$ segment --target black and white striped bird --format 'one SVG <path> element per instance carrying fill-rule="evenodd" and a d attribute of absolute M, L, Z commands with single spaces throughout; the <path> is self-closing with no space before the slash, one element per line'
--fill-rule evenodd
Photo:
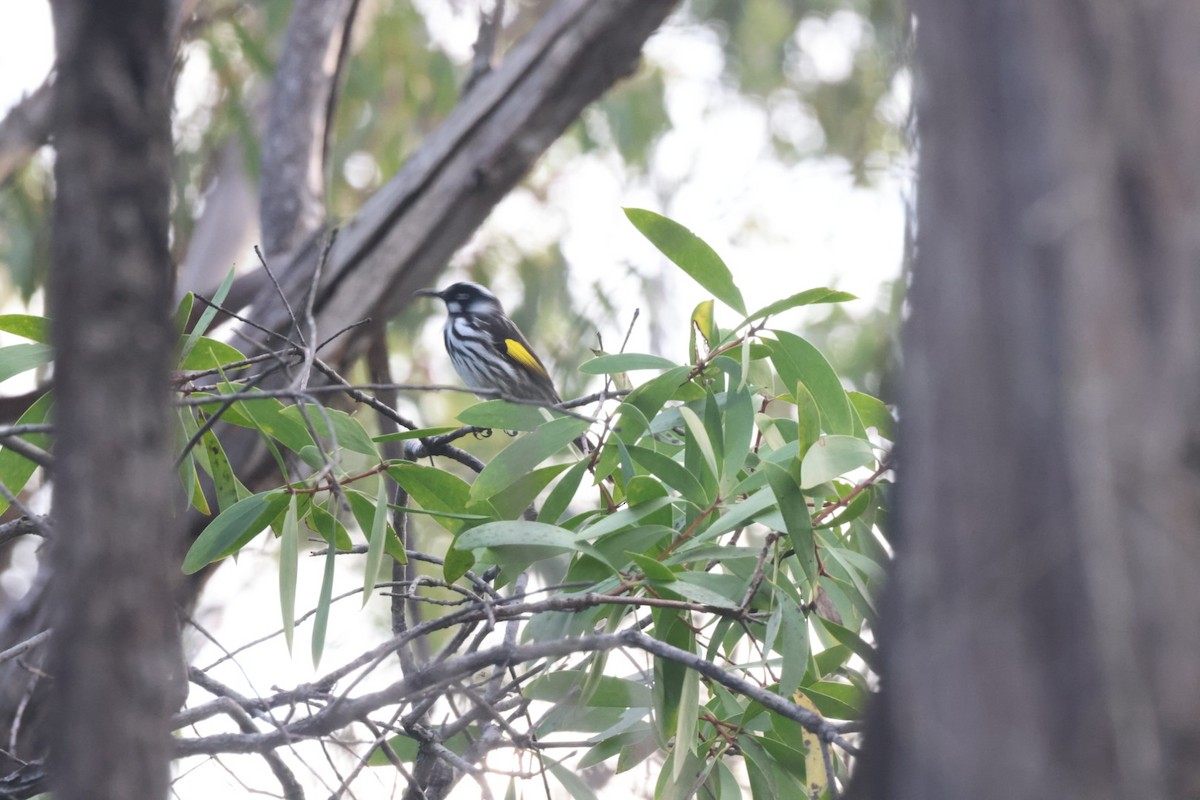
<path fill-rule="evenodd" d="M 448 315 L 443 331 L 445 346 L 456 371 L 468 388 L 489 392 L 499 392 L 505 397 L 554 405 L 560 403 L 561 399 L 543 363 L 518 327 L 505 313 L 498 299 L 487 288 L 472 282 L 458 282 L 440 291 L 431 289 L 420 290 L 415 294 L 440 298 L 445 303 Z"/>

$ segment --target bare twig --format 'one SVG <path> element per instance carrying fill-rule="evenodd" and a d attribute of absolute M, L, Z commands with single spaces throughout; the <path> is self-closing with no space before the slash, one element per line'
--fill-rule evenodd
<path fill-rule="evenodd" d="M 52 632 L 49 628 L 33 636 L 21 643 L 0 652 L 0 663 L 13 659 L 42 644 L 48 640 Z"/>
<path fill-rule="evenodd" d="M 45 537 L 49 528 L 49 520 L 45 516 L 32 519 L 23 516 L 0 525 L 0 546 L 26 535 L 37 535 Z"/>

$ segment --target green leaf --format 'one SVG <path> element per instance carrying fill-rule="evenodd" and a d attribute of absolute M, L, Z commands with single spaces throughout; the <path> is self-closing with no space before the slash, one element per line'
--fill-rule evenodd
<path fill-rule="evenodd" d="M 581 756 L 576 766 L 580 770 L 606 762 L 614 756 L 622 755 L 634 749 L 648 750 L 643 758 L 659 751 L 649 726 L 641 725 L 634 729 L 605 738 Z M 623 771 L 625 765 L 618 765 L 617 773 Z"/>
<path fill-rule="evenodd" d="M 805 687 L 805 694 L 811 699 L 817 710 L 823 717 L 846 720 L 861 718 L 865 697 L 861 690 L 850 684 L 826 681 L 821 681 Z"/>
<path fill-rule="evenodd" d="M 625 551 L 625 555 L 636 565 L 640 568 L 646 578 L 657 583 L 670 583 L 676 581 L 676 575 L 671 569 L 651 556 L 631 551 Z"/>
<path fill-rule="evenodd" d="M 205 516 L 212 515 L 198 477 L 194 450 L 190 451 L 179 460 L 179 476 L 182 487 L 187 495 L 189 503 Z M 175 427 L 176 440 L 175 445 L 180 452 L 184 446 L 199 429 L 194 417 L 194 410 L 189 408 L 176 408 L 176 415 L 179 424 Z"/>
<path fill-rule="evenodd" d="M 586 783 L 575 773 L 574 769 L 565 767 L 553 759 L 543 756 L 541 760 L 553 776 L 567 791 L 568 796 L 577 800 L 596 800 L 596 795 Z"/>
<path fill-rule="evenodd" d="M 683 498 L 698 506 L 705 507 L 711 503 L 712 498 L 707 497 L 701 484 L 692 473 L 685 469 L 681 464 L 665 454 L 635 445 L 629 445 L 627 449 L 632 459 L 642 467 L 680 493 Z"/>
<path fill-rule="evenodd" d="M 714 479 L 718 474 L 717 460 L 713 444 L 704 425 L 697 414 L 691 409 L 685 406 L 680 406 L 679 412 L 690 435 L 691 440 L 699 450 Z"/>
<path fill-rule="evenodd" d="M 792 602 L 785 600 L 781 603 L 782 614 L 781 623 L 781 635 L 779 651 L 782 656 L 782 671 L 779 692 L 782 696 L 789 697 L 801 686 L 808 667 L 810 648 L 808 622 L 802 611 Z"/>
<path fill-rule="evenodd" d="M 538 515 L 538 521 L 551 524 L 555 524 L 559 522 L 577 491 L 588 466 L 588 460 L 582 460 L 571 466 L 551 491 L 543 503 Z"/>
<path fill-rule="evenodd" d="M 318 667 L 322 656 L 327 634 L 328 622 L 332 599 L 332 591 L 335 572 L 335 563 L 338 549 L 335 545 L 336 535 L 332 535 L 326 539 L 329 543 L 325 556 L 322 581 L 314 621 L 311 644 L 311 653 L 314 669 Z"/>
<path fill-rule="evenodd" d="M 817 615 L 813 615 L 811 619 L 819 626 L 823 627 L 829 635 L 840 644 L 848 648 L 865 661 L 870 668 L 877 671 L 879 667 L 878 657 L 874 648 L 859 636 L 856 632 Z"/>
<path fill-rule="evenodd" d="M 860 467 L 864 467 L 875 463 L 875 455 L 870 443 L 857 437 L 832 435 L 822 437 L 813 444 L 803 458 L 801 468 L 801 488 L 810 489 L 832 480 Z"/>
<path fill-rule="evenodd" d="M 314 505 L 310 506 L 305 521 L 310 530 L 317 534 L 338 551 L 346 552 L 352 548 L 352 541 L 342 522 L 329 511 L 325 505 Z M 334 503 L 332 499 L 325 501 L 330 505 Z"/>
<path fill-rule="evenodd" d="M 200 337 L 186 359 L 181 362 L 180 370 L 199 371 L 213 369 L 245 360 L 245 355 L 233 347 L 221 341 L 205 337 Z"/>
<path fill-rule="evenodd" d="M 854 434 L 854 419 L 848 398 L 837 374 L 817 348 L 802 338 L 786 331 L 773 331 L 777 339 L 772 348 L 772 360 L 784 385 L 790 387 L 802 382 L 812 394 L 821 412 L 826 432 L 834 434 Z"/>
<path fill-rule="evenodd" d="M 292 649 L 295 615 L 295 602 L 299 555 L 300 537 L 297 513 L 297 496 L 291 493 L 285 514 L 282 528 L 279 577 L 280 605 L 285 641 L 290 654 Z"/>
<path fill-rule="evenodd" d="M 471 488 L 470 495 L 473 500 L 487 499 L 508 487 L 547 458 L 564 448 L 585 431 L 589 423 L 578 419 L 565 417 L 546 422 L 532 432 L 516 440 L 497 455 L 476 478 Z"/>
<path fill-rule="evenodd" d="M 37 468 L 36 464 L 9 448 L 0 448 L 0 483 L 15 496 L 23 489 Z M 46 392 L 29 406 L 27 410 L 16 420 L 16 425 L 41 424 L 48 421 L 53 404 L 53 397 L 50 392 Z M 26 442 L 44 449 L 48 446 L 49 436 L 45 434 L 29 434 L 22 437 Z M 0 495 L 0 514 L 11 506 L 6 497 Z"/>
<path fill-rule="evenodd" d="M 729 578 L 733 576 L 712 576 L 705 573 L 689 572 L 683 572 L 673 575 L 677 580 L 669 584 L 660 585 L 660 588 L 669 589 L 692 602 L 715 607 L 732 609 L 738 607 L 742 598 L 740 591 L 736 598 L 726 593 L 714 590 L 705 579 L 710 577 Z"/>
<path fill-rule="evenodd" d="M 380 475 L 376 496 L 374 512 L 369 530 L 368 549 L 364 569 L 363 606 L 369 600 L 377 580 L 384 553 L 388 526 L 388 516 L 389 510 L 387 484 Z"/>
<path fill-rule="evenodd" d="M 659 524 L 647 524 L 612 532 L 593 541 L 594 546 L 604 554 L 611 563 L 624 563 L 630 561 L 628 553 L 638 553 L 644 556 L 657 556 L 665 545 L 677 532 L 671 527 Z M 673 579 L 673 575 L 667 580 Z"/>
<path fill-rule="evenodd" d="M 697 745 L 696 731 L 699 714 L 699 690 L 700 676 L 698 672 L 689 669 L 684 672 L 676 726 L 674 754 L 676 758 L 673 776 L 677 782 L 681 773 L 684 760 L 677 757 L 685 747 L 687 753 L 695 754 Z"/>
<path fill-rule="evenodd" d="M 812 663 L 816 673 L 805 676 L 809 683 L 834 673 L 842 668 L 854 653 L 851 649 L 841 644 L 837 644 L 823 650 L 813 656 Z"/>
<path fill-rule="evenodd" d="M 23 343 L 0 347 L 0 382 L 52 361 L 54 352 L 50 345 L 38 343 Z"/>
<path fill-rule="evenodd" d="M 447 512 L 457 515 L 453 517 L 433 514 L 436 521 L 451 533 L 457 534 L 466 526 L 461 514 L 470 500 L 470 485 L 457 476 L 439 469 L 411 462 L 400 462 L 387 467 L 388 475 L 408 493 L 409 497 L 430 512 Z"/>
<path fill-rule="evenodd" d="M 586 705 L 597 707 L 628 708 L 648 708 L 652 701 L 650 689 L 643 683 L 623 678 L 601 675 L 590 691 L 584 697 Z M 588 672 L 580 670 L 563 670 L 544 674 L 530 682 L 523 693 L 527 699 L 551 702 L 561 702 L 569 698 L 582 685 L 592 678 Z"/>
<path fill-rule="evenodd" d="M 564 552 L 584 552 L 615 570 L 602 553 L 589 544 L 580 540 L 571 532 L 559 527 L 543 523 L 521 520 L 486 523 L 463 532 L 456 538 L 455 545 L 461 549 L 495 548 L 504 547 L 511 548 L 523 557 L 533 560 L 540 560 Z"/>
<path fill-rule="evenodd" d="M 814 544 L 812 524 L 806 500 L 790 474 L 781 466 L 765 461 L 761 467 L 767 473 L 769 482 L 784 521 L 784 525 L 796 557 L 810 586 L 816 584 L 818 572 Z"/>
<path fill-rule="evenodd" d="M 626 501 L 629 507 L 636 508 L 646 503 L 654 502 L 670 497 L 667 489 L 661 482 L 650 476 L 636 475 L 626 483 Z M 642 524 L 647 525 L 660 525 L 668 528 L 673 522 L 673 510 L 670 505 L 663 505 L 661 509 L 642 518 Z"/>
<path fill-rule="evenodd" d="M 855 295 L 845 292 L 822 287 L 809 289 L 774 302 L 749 315 L 735 326 L 734 331 L 756 320 L 771 316 L 793 308 L 807 305 L 823 303 L 839 303 L 858 299 Z"/>
<path fill-rule="evenodd" d="M 804 796 L 802 792 L 791 790 L 787 784 L 775 758 L 770 755 L 762 745 L 758 736 L 743 735 L 738 737 L 738 745 L 745 758 L 746 770 L 753 800 L 777 800 L 777 798 L 799 798 Z"/>
<path fill-rule="evenodd" d="M 628 507 L 597 518 L 588 525 L 582 528 L 576 537 L 594 541 L 603 536 L 639 522 L 644 518 L 672 504 L 673 500 L 669 496 L 646 501 L 635 507 Z"/>
<path fill-rule="evenodd" d="M 888 407 L 880 400 L 870 395 L 857 392 L 847 392 L 848 396 L 865 427 L 875 427 L 883 438 L 893 441 L 895 440 L 895 421 Z"/>
<path fill-rule="evenodd" d="M 684 665 L 663 658 L 654 658 L 654 679 L 651 685 L 655 706 L 655 723 L 662 745 L 676 734 L 680 713 L 680 703 L 688 670 Z M 674 609 L 655 609 L 652 613 L 654 623 L 651 634 L 654 638 L 689 652 L 694 652 L 694 633 L 682 611 Z"/>
<path fill-rule="evenodd" d="M 555 477 L 567 469 L 568 464 L 562 463 L 537 468 L 521 476 L 503 491 L 493 495 L 487 502 L 495 511 L 498 518 L 516 518 L 532 504 L 534 500 Z"/>
<path fill-rule="evenodd" d="M 802 382 L 797 382 L 794 398 L 797 406 L 797 445 L 799 453 L 805 453 L 820 437 L 821 418 L 819 408 L 812 394 Z"/>
<path fill-rule="evenodd" d="M 722 489 L 727 490 L 733 485 L 750 452 L 754 431 L 754 418 L 755 410 L 753 400 L 748 390 L 744 387 L 736 391 L 727 394 L 723 420 L 724 434 L 724 462 L 722 466 Z"/>
<path fill-rule="evenodd" d="M 228 422 L 260 431 L 294 452 L 299 453 L 306 448 L 314 447 L 314 441 L 303 421 L 296 418 L 295 411 L 289 415 L 283 413 L 288 407 L 277 399 L 269 397 L 247 399 L 237 402 L 228 410 L 236 414 L 226 413 L 224 420 Z M 226 383 L 219 387 L 221 394 L 227 394 L 240 390 L 238 386 Z"/>
<path fill-rule="evenodd" d="M 579 368 L 580 373 L 596 375 L 652 369 L 658 370 L 676 368 L 677 363 L 666 358 L 647 354 L 626 353 L 600 356 L 583 363 Z"/>
<path fill-rule="evenodd" d="M 212 479 L 217 496 L 218 506 L 222 511 L 228 510 L 246 495 L 246 491 L 234 474 L 231 466 L 221 444 L 211 428 L 203 434 L 201 439 L 204 455 L 200 462 Z"/>
<path fill-rule="evenodd" d="M 174 318 L 174 330 L 182 336 L 194 305 L 195 299 L 193 293 L 189 291 L 182 296 L 176 310 Z"/>
<path fill-rule="evenodd" d="M 714 301 L 706 300 L 697 304 L 690 317 L 690 332 L 689 355 L 690 361 L 696 362 L 700 355 L 695 338 L 697 332 L 704 341 L 707 351 L 711 350 L 717 335 L 717 328 L 715 322 Z"/>
<path fill-rule="evenodd" d="M 387 744 L 400 760 L 407 763 L 415 760 L 418 756 L 420 749 L 420 743 L 415 739 L 404 734 L 399 734 L 388 739 Z M 465 753 L 471 743 L 466 734 L 460 732 L 449 739 L 444 743 L 448 750 L 459 755 Z M 377 767 L 391 767 L 391 762 L 381 746 L 370 751 L 367 762 L 368 766 Z"/>
<path fill-rule="evenodd" d="M 547 421 L 547 415 L 555 412 L 545 410 L 540 406 L 513 403 L 498 399 L 481 402 L 464 409 L 458 416 L 459 421 L 467 425 L 500 430 L 517 431 L 533 431 Z"/>
<path fill-rule="evenodd" d="M 442 426 L 444 427 L 425 428 L 414 430 L 409 430 L 390 433 L 379 435 L 372 437 L 372 441 L 379 443 L 394 441 L 400 441 L 437 436 L 457 430 L 457 426 Z"/>
<path fill-rule="evenodd" d="M 223 302 L 231 287 L 235 276 L 235 269 L 231 267 L 211 300 L 211 304 L 206 304 L 205 308 L 192 331 L 186 337 L 180 351 L 180 363 L 186 363 L 189 355 L 216 316 L 218 306 Z"/>
<path fill-rule="evenodd" d="M 615 428 L 618 437 L 627 444 L 635 443 L 647 428 L 647 422 L 656 416 L 663 406 L 675 393 L 690 371 L 689 366 L 678 366 L 639 386 L 625 398 L 618 410 L 620 414 Z"/>
<path fill-rule="evenodd" d="M 209 564 L 237 551 L 264 529 L 278 516 L 288 503 L 290 495 L 280 490 L 252 495 L 234 504 L 216 517 L 201 533 L 193 543 L 184 560 L 182 569 L 185 574 L 193 574 Z"/>
<path fill-rule="evenodd" d="M 379 453 L 371 437 L 358 420 L 345 412 L 312 404 L 306 404 L 309 418 L 318 436 L 329 437 L 331 427 L 338 446 L 351 451 L 378 458 Z M 302 426 L 307 430 L 300 407 L 294 405 L 283 407 L 279 412 L 279 416 L 289 419 Z"/>
<path fill-rule="evenodd" d="M 704 533 L 705 539 L 721 535 L 747 524 L 776 506 L 776 501 L 774 493 L 761 489 L 748 497 L 733 505 L 720 519 L 715 521 Z"/>
<path fill-rule="evenodd" d="M 625 208 L 625 214 L 638 230 L 667 257 L 715 297 L 743 315 L 747 313 L 740 290 L 736 287 L 729 269 L 714 250 L 705 242 L 683 226 L 659 214 L 643 209 Z"/>
<path fill-rule="evenodd" d="M 43 344 L 51 344 L 50 329 L 50 320 L 44 317 L 24 314 L 0 314 L 0 331 L 16 335 Z"/>
<path fill-rule="evenodd" d="M 466 574 L 475 563 L 475 555 L 469 550 L 458 549 L 457 543 L 453 543 L 447 551 L 443 561 L 443 576 L 448 583 L 453 583 Z"/>
<path fill-rule="evenodd" d="M 713 763 L 701 758 L 698 754 L 687 748 L 677 746 L 671 749 L 659 771 L 659 776 L 655 786 L 654 796 L 655 800 L 690 800 L 697 796 L 693 791 L 695 787 L 703 785 L 703 779 Z"/>

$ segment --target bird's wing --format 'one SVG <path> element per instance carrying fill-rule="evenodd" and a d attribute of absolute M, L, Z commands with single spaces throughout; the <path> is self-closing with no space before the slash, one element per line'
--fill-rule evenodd
<path fill-rule="evenodd" d="M 534 376 L 535 381 L 543 391 L 547 400 L 554 402 L 561 401 L 543 363 L 522 333 L 510 320 L 504 318 L 489 321 L 487 328 L 497 353 L 518 367 L 526 370 Z"/>

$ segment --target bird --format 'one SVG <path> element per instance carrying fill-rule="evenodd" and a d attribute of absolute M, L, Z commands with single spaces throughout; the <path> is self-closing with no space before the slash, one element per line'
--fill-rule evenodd
<path fill-rule="evenodd" d="M 505 313 L 501 304 L 494 294 L 480 284 L 463 280 L 441 290 L 429 289 L 418 290 L 415 295 L 440 298 L 447 308 L 448 316 L 443 328 L 444 344 L 455 370 L 467 387 L 490 395 L 496 391 L 504 398 L 528 401 L 549 405 L 559 405 L 562 401 L 542 361 L 518 327 Z M 582 435 L 572 443 L 585 456 L 591 449 L 586 437 Z"/>
<path fill-rule="evenodd" d="M 498 393 L 504 397 L 553 405 L 561 403 L 561 399 L 542 361 L 518 327 L 505 313 L 498 299 L 486 288 L 476 283 L 464 281 L 453 284 L 442 290 L 427 289 L 417 290 L 416 295 L 440 298 L 445 303 L 448 314 L 443 330 L 444 344 L 455 370 L 468 388 L 489 394 Z"/>

